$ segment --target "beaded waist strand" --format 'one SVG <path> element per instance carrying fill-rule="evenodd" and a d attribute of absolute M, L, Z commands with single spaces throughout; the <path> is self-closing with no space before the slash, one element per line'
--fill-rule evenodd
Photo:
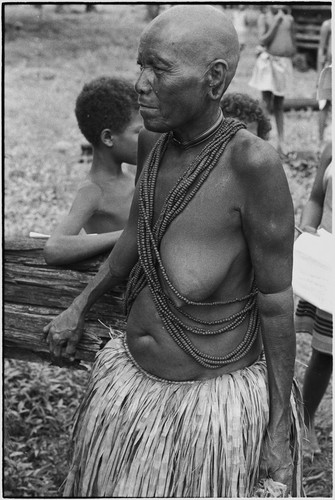
<path fill-rule="evenodd" d="M 160 256 L 159 249 L 160 243 L 169 225 L 184 209 L 200 188 L 218 162 L 226 146 L 237 131 L 245 127 L 242 123 L 232 119 L 225 119 L 218 128 L 213 137 L 188 167 L 168 194 L 160 214 L 155 224 L 153 224 L 154 202 L 155 187 L 159 166 L 169 143 L 172 138 L 172 133 L 163 134 L 152 151 L 144 170 L 140 186 L 139 200 L 138 245 L 139 258 L 130 275 L 125 299 L 126 303 L 126 313 L 129 314 L 132 305 L 138 295 L 145 286 L 149 287 L 157 311 L 166 329 L 177 345 L 199 363 L 208 368 L 218 368 L 239 360 L 249 351 L 257 335 L 259 328 L 259 319 L 256 301 L 257 290 L 254 284 L 250 293 L 242 298 L 213 302 L 194 302 L 183 296 L 174 286 L 168 276 Z M 199 351 L 189 337 L 187 332 L 199 335 L 218 335 L 234 329 L 249 317 L 247 330 L 243 339 L 236 348 L 224 356 L 212 356 Z M 212 307 L 240 302 L 245 302 L 241 310 L 227 317 L 212 321 L 201 320 L 177 307 L 170 298 L 163 290 L 160 279 L 164 281 L 173 293 L 186 304 L 202 307 Z M 188 322 L 183 321 L 180 316 L 186 318 Z M 160 270 L 161 278 L 158 274 Z"/>

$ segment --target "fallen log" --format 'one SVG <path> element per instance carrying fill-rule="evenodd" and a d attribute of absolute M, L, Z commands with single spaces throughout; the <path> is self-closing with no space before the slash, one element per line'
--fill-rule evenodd
<path fill-rule="evenodd" d="M 101 256 L 80 262 L 67 267 L 51 267 L 46 264 L 43 257 L 44 239 L 19 238 L 4 242 L 4 326 L 3 351 L 5 357 L 35 361 L 45 360 L 51 362 L 55 362 L 51 358 L 42 328 L 54 317 L 69 306 L 75 297 L 79 295 L 90 279 L 98 270 L 107 255 Z M 73 365 L 64 361 L 64 366 L 70 366 L 79 367 L 81 361 L 89 362 L 93 360 L 98 350 L 102 348 L 110 338 L 109 327 L 124 331 L 126 325 L 123 310 L 123 297 L 125 289 L 125 284 L 114 288 L 98 300 L 87 316 L 84 333 L 76 354 L 76 361 Z"/>
<path fill-rule="evenodd" d="M 312 98 L 305 98 L 301 97 L 303 98 L 285 98 L 283 103 L 284 111 L 297 110 L 306 109 L 310 108 L 315 111 L 319 110 L 319 105 L 317 100 Z"/>

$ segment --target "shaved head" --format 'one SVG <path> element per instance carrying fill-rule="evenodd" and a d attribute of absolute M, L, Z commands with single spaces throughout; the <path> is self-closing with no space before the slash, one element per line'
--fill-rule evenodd
<path fill-rule="evenodd" d="M 225 61 L 227 65 L 227 74 L 225 88 L 226 89 L 230 83 L 236 71 L 239 58 L 240 47 L 237 34 L 230 19 L 220 10 L 214 7 L 203 5 L 196 5 L 181 5 L 175 6 L 167 10 L 154 19 L 145 29 L 142 35 L 141 40 L 145 41 L 146 37 L 154 35 L 162 39 L 168 44 L 172 46 L 178 46 L 178 53 L 185 61 L 206 67 L 215 60 L 221 59 Z"/>

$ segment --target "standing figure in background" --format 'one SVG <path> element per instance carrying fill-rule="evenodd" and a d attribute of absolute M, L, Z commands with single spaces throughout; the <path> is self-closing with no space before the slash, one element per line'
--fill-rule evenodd
<path fill-rule="evenodd" d="M 287 12 L 287 7 L 278 5 L 272 5 L 266 13 L 260 15 L 258 23 L 259 37 L 260 44 L 259 48 L 259 52 L 249 85 L 261 91 L 265 110 L 269 116 L 273 111 L 276 123 L 278 138 L 277 149 L 280 154 L 284 154 L 284 96 L 287 90 L 287 83 L 292 77 L 292 63 L 291 59 L 296 50 L 293 17 Z"/>
<path fill-rule="evenodd" d="M 305 375 L 303 387 L 304 413 L 304 419 L 308 432 L 308 439 L 305 453 L 311 457 L 321 452 L 316 435 L 314 422 L 315 414 L 328 386 L 332 370 L 332 348 L 333 326 L 332 315 L 301 299 L 297 305 L 295 326 L 297 332 L 306 332 L 312 334 L 312 354 Z M 311 194 L 302 214 L 301 223 L 301 230 L 315 234 L 319 227 L 332 234 L 332 179 L 333 175 L 332 152 L 332 143 L 328 142 L 323 150 L 320 161 L 320 165 L 317 171 Z M 318 84 L 318 94 L 320 99 L 331 99 L 331 66 L 327 66 L 321 72 Z"/>
<path fill-rule="evenodd" d="M 240 45 L 240 50 L 243 50 L 247 42 L 247 38 L 248 32 L 246 16 L 246 7 L 244 4 L 240 4 L 235 8 L 233 8 L 232 13 L 232 21 L 237 33 Z"/>
<path fill-rule="evenodd" d="M 308 433 L 308 440 L 304 452 L 312 458 L 314 454 L 320 454 L 321 450 L 316 436 L 314 423 L 316 411 L 327 389 L 332 371 L 332 346 L 333 328 L 332 315 L 318 308 L 304 300 L 299 300 L 296 312 L 296 332 L 312 333 L 312 354 L 305 375 L 303 387 L 304 413 L 304 418 Z M 315 234 L 318 228 L 322 228 L 331 233 L 332 229 L 332 177 L 333 173 L 332 154 L 332 144 L 328 143 L 323 152 L 310 197 L 303 211 L 301 222 L 301 230 Z"/>
<path fill-rule="evenodd" d="M 319 44 L 317 58 L 317 70 L 318 78 L 321 74 L 321 71 L 326 67 L 332 64 L 332 44 L 331 23 L 331 19 L 324 21 L 321 27 Z M 319 109 L 319 136 L 320 144 L 322 144 L 325 129 L 328 115 L 331 107 L 331 96 L 325 95 L 321 98 L 318 91 Z M 331 75 L 328 76 L 331 78 Z"/>
<path fill-rule="evenodd" d="M 75 111 L 79 128 L 85 137 L 93 147 L 93 158 L 90 170 L 86 178 L 80 185 L 69 213 L 60 223 L 47 242 L 44 253 L 46 262 L 50 265 L 63 265 L 82 260 L 109 251 L 114 246 L 127 222 L 135 185 L 135 176 L 124 163 L 135 165 L 137 161 L 137 145 L 139 132 L 142 127 L 142 120 L 138 111 L 137 95 L 132 84 L 122 79 L 102 77 L 94 80 L 84 86 L 76 101 Z"/>

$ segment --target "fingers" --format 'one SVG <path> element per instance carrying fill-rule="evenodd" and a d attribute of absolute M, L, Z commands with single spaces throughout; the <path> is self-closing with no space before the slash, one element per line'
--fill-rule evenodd
<path fill-rule="evenodd" d="M 75 337 L 73 337 L 69 339 L 66 347 L 64 351 L 64 356 L 69 358 L 71 360 L 69 361 L 74 361 L 75 357 L 76 350 L 78 343 L 79 339 Z"/>
<path fill-rule="evenodd" d="M 62 332 L 57 332 L 53 331 L 52 326 L 48 332 L 46 340 L 49 346 L 50 353 L 57 358 L 60 358 L 69 341 L 70 341 L 73 334 L 70 330 L 66 330 Z M 70 352 L 74 351 L 72 349 Z"/>
<path fill-rule="evenodd" d="M 43 331 L 46 336 L 46 341 L 49 347 L 49 350 L 52 356 L 60 360 L 61 357 L 65 357 L 73 361 L 75 356 L 76 348 L 84 330 L 84 320 L 80 317 L 73 317 L 73 314 L 65 311 L 55 318 L 43 328 Z"/>
<path fill-rule="evenodd" d="M 54 333 L 51 329 L 49 332 L 46 340 L 49 345 L 49 347 L 50 353 L 56 357 L 60 357 L 61 353 L 61 349 L 66 343 L 66 338 L 65 338 L 58 333 Z"/>

